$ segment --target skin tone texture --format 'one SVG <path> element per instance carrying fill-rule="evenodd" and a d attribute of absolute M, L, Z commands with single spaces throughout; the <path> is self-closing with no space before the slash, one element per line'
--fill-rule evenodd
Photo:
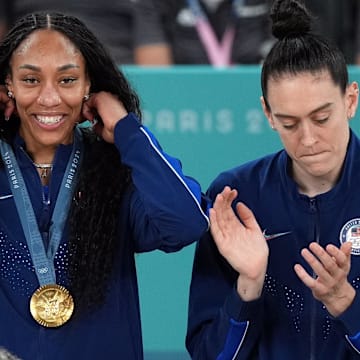
<path fill-rule="evenodd" d="M 349 129 L 348 120 L 355 115 L 358 102 L 358 87 L 356 83 L 349 84 L 344 94 L 332 81 L 327 71 L 316 74 L 307 73 L 284 76 L 278 79 L 270 79 L 268 86 L 268 101 L 270 108 L 266 108 L 265 101 L 261 99 L 263 109 L 271 127 L 278 132 L 281 140 L 292 161 L 292 175 L 297 183 L 300 192 L 311 197 L 330 190 L 336 183 L 341 171 L 349 138 Z M 222 193 L 218 195 L 210 212 L 211 230 L 215 242 L 220 252 L 239 275 L 237 282 L 237 289 L 240 296 L 245 302 L 259 298 L 263 289 L 269 251 L 267 243 L 252 211 L 241 202 L 235 206 L 241 223 L 230 206 L 238 193 L 226 186 Z M 314 298 L 322 302 L 332 316 L 340 316 L 351 304 L 355 296 L 355 290 L 347 279 L 351 264 L 351 243 L 347 242 L 338 247 L 330 244 L 324 248 L 314 242 L 300 252 L 316 275 L 315 279 L 299 264 L 294 265 L 294 270 L 298 277 L 312 292 Z"/>

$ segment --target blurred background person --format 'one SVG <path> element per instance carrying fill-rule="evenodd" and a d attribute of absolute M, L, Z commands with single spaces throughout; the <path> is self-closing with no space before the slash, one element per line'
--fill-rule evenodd
<path fill-rule="evenodd" d="M 136 0 L 136 5 L 139 18 L 139 23 L 143 25 L 139 31 L 143 37 L 150 33 L 155 32 L 155 28 L 160 22 L 164 39 L 170 48 L 167 54 L 164 50 L 162 63 L 183 64 L 211 64 L 215 66 L 228 66 L 234 64 L 253 64 L 260 63 L 267 53 L 273 42 L 269 26 L 268 14 L 271 1 L 266 0 L 145 0 Z M 137 63 L 144 64 L 150 63 L 154 52 L 148 42 L 147 51 L 137 57 Z M 144 20 L 151 14 L 151 8 L 156 10 L 158 19 L 152 23 Z"/>
<path fill-rule="evenodd" d="M 359 23 L 360 11 L 360 5 L 359 0 L 348 0 L 344 1 L 336 0 L 302 0 L 307 7 L 317 18 L 316 30 L 322 35 L 324 35 L 335 43 L 343 53 L 348 64 L 360 64 L 360 27 Z"/>
<path fill-rule="evenodd" d="M 152 44 L 152 57 L 147 59 L 148 64 L 161 65 L 164 58 L 163 53 L 167 51 L 167 46 L 162 42 L 163 37 L 159 26 L 152 26 L 152 32 L 139 32 L 137 29 L 143 25 L 147 28 L 156 22 L 157 13 L 151 7 L 152 3 L 148 0 L 148 12 L 145 17 L 140 20 L 146 24 L 138 23 L 135 6 L 136 0 L 78 0 L 74 1 L 68 0 L 0 0 L 0 39 L 16 20 L 26 14 L 31 12 L 44 10 L 57 11 L 75 16 L 80 19 L 94 32 L 105 47 L 106 47 L 117 64 L 134 64 L 134 49 L 138 48 L 141 53 L 142 46 L 146 46 L 148 42 Z"/>
<path fill-rule="evenodd" d="M 156 65 L 185 64 L 212 64 L 216 66 L 228 66 L 232 64 L 260 64 L 274 41 L 269 28 L 268 12 L 273 0 L 104 0 L 100 2 L 93 0 L 62 1 L 54 0 L 0 0 L 0 39 L 16 19 L 27 13 L 42 10 L 58 11 L 76 16 L 85 22 L 90 29 L 94 32 L 109 51 L 116 63 L 121 64 Z M 358 0 L 302 0 L 317 18 L 317 30 L 335 42 L 344 54 L 348 64 L 360 64 L 360 4 Z"/>

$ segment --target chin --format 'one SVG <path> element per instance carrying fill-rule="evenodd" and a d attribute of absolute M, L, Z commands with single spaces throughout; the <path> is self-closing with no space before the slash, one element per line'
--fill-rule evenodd
<path fill-rule="evenodd" d="M 316 167 L 311 167 L 307 169 L 308 174 L 309 174 L 314 177 L 325 177 L 331 173 L 332 171 L 332 169 L 327 167 L 326 168 L 323 166 L 318 166 Z"/>

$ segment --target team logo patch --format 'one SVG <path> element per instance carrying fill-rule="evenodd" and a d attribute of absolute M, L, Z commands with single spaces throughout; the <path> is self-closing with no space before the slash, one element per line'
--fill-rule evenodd
<path fill-rule="evenodd" d="M 352 247 L 351 254 L 354 255 L 360 255 L 360 218 L 356 218 L 347 222 L 342 228 L 340 232 L 340 243 L 342 244 L 349 241 L 352 243 Z"/>

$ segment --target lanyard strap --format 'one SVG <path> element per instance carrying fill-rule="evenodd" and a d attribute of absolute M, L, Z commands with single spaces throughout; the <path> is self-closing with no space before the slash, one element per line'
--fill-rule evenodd
<path fill-rule="evenodd" d="M 203 10 L 198 0 L 187 0 L 188 5 L 196 19 L 196 27 L 201 41 L 205 49 L 210 63 L 217 67 L 226 67 L 231 65 L 231 59 L 232 51 L 235 35 L 235 29 L 234 25 L 227 26 L 224 34 L 220 42 L 219 42 L 206 14 Z M 232 0 L 232 8 L 234 16 L 248 18 L 263 16 L 268 13 L 268 4 L 264 3 L 262 4 L 245 6 L 245 0 Z"/>
<path fill-rule="evenodd" d="M 15 203 L 20 219 L 36 274 L 40 285 L 55 284 L 56 280 L 54 264 L 54 257 L 59 245 L 61 239 L 71 202 L 73 192 L 75 188 L 83 155 L 83 147 L 82 134 L 80 130 L 76 127 L 73 147 L 61 185 L 51 220 L 48 251 L 46 252 L 43 240 L 39 230 L 34 212 L 28 192 L 14 153 L 11 146 L 4 141 L 0 140 L 0 149 L 2 158 L 4 162 Z"/>
<path fill-rule="evenodd" d="M 231 65 L 231 56 L 235 33 L 235 29 L 233 25 L 227 26 L 224 34 L 220 42 L 218 40 L 205 12 L 203 10 L 198 0 L 186 0 L 196 19 L 196 27 L 201 41 L 204 47 L 211 64 L 217 67 L 225 67 Z M 233 3 L 238 2 L 243 3 L 243 0 L 234 0 Z"/>

